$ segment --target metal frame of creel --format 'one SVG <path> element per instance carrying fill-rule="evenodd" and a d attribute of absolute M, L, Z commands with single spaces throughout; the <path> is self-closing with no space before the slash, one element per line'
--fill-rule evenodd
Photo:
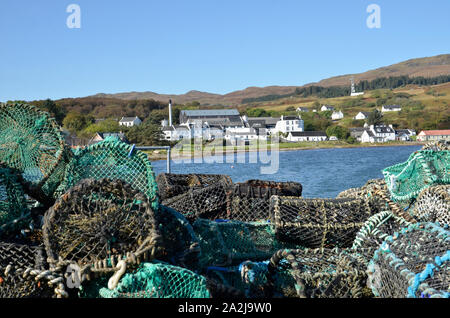
<path fill-rule="evenodd" d="M 167 173 L 170 173 L 171 167 L 171 147 L 169 146 L 136 146 L 135 149 L 140 150 L 157 150 L 161 149 L 163 150 L 167 150 L 167 160 L 166 158 L 167 166 Z"/>

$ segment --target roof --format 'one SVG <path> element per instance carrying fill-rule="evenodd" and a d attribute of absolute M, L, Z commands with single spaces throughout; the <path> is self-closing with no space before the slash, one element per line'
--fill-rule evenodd
<path fill-rule="evenodd" d="M 140 120 L 137 116 L 133 117 L 122 117 L 122 119 L 118 122 L 131 122 L 135 120 L 135 119 L 139 119 Z"/>
<path fill-rule="evenodd" d="M 322 107 L 326 107 L 327 109 L 334 110 L 334 107 L 329 105 L 322 105 L 321 109 Z"/>
<path fill-rule="evenodd" d="M 420 135 L 435 136 L 446 135 L 450 135 L 450 130 L 430 130 L 426 131 L 422 131 L 420 134 Z"/>
<path fill-rule="evenodd" d="M 383 107 L 386 109 L 397 109 L 402 107 L 398 105 L 397 105 L 384 105 Z"/>
<path fill-rule="evenodd" d="M 212 109 L 210 110 L 182 110 L 181 113 L 189 117 L 192 116 L 238 116 L 240 115 L 238 110 L 236 109 L 220 109 L 216 110 Z"/>
<path fill-rule="evenodd" d="M 248 118 L 248 120 L 249 124 L 252 121 L 259 121 L 259 122 L 263 121 L 265 124 L 266 125 L 276 125 L 276 124 L 280 119 L 280 117 L 276 118 L 270 117 L 252 117 Z"/>
<path fill-rule="evenodd" d="M 388 126 L 383 126 L 385 125 L 381 126 L 382 125 L 378 126 L 374 126 L 374 131 L 377 133 L 395 133 L 394 129 Z"/>
<path fill-rule="evenodd" d="M 370 130 L 366 129 L 365 131 L 368 135 L 370 137 L 375 137 L 374 133 Z"/>
<path fill-rule="evenodd" d="M 325 132 L 321 131 L 305 131 L 303 132 L 290 132 L 290 134 L 294 137 L 304 137 L 321 136 L 327 136 Z"/>
<path fill-rule="evenodd" d="M 362 111 L 357 114 L 357 115 L 361 113 L 362 114 L 367 117 L 370 115 L 370 112 L 364 112 Z"/>
<path fill-rule="evenodd" d="M 283 120 L 299 120 L 299 118 L 295 116 L 283 116 Z"/>

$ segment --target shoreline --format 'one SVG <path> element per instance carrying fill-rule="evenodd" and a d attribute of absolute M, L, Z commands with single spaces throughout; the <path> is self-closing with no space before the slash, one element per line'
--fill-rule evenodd
<path fill-rule="evenodd" d="M 363 144 L 351 144 L 333 145 L 327 146 L 322 144 L 316 146 L 294 147 L 281 147 L 276 151 L 289 151 L 308 150 L 331 149 L 359 148 L 393 147 L 406 146 L 422 146 L 426 144 L 422 142 L 398 142 L 400 143 L 367 144 L 361 145 Z M 148 156 L 149 160 L 156 161 L 167 160 L 167 155 L 165 152 L 156 154 L 146 152 Z M 237 153 L 258 152 L 258 149 L 250 149 L 227 149 L 223 150 L 222 154 Z M 191 153 L 191 155 L 182 156 L 176 155 L 171 154 L 171 159 L 179 159 L 177 160 L 198 158 L 201 157 L 195 154 L 195 153 Z M 204 157 L 208 157 L 212 155 L 208 155 Z"/>

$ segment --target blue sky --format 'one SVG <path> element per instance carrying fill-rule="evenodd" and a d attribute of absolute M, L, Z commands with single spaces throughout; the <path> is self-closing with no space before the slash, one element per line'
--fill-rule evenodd
<path fill-rule="evenodd" d="M 348 0 L 344 1 L 328 0 L 188 0 L 69 0 L 42 0 L 38 1 L 2 0 L 0 4 L 0 101 L 18 99 L 29 100 L 49 98 L 78 97 L 101 93 L 112 93 L 132 91 L 152 91 L 160 93 L 175 94 L 196 90 L 222 94 L 252 86 L 285 85 L 301 85 L 337 75 L 361 72 L 412 58 L 450 53 L 450 0 L 419 1 L 414 0 Z M 366 26 L 367 6 L 374 3 L 381 7 L 381 29 L 370 29 Z M 66 26 L 67 6 L 73 3 L 81 7 L 81 29 L 70 29 Z"/>

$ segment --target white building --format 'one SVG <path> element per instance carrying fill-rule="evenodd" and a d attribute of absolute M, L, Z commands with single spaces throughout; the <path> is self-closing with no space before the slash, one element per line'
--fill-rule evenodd
<path fill-rule="evenodd" d="M 119 125 L 124 126 L 130 127 L 135 126 L 139 126 L 142 122 L 137 116 L 135 117 L 121 117 L 123 118 L 119 121 Z"/>
<path fill-rule="evenodd" d="M 383 105 L 382 108 L 382 112 L 396 112 L 401 111 L 401 106 L 397 105 Z"/>
<path fill-rule="evenodd" d="M 327 136 L 325 132 L 311 131 L 306 131 L 302 132 L 289 132 L 289 133 L 286 139 L 289 141 L 293 142 L 312 141 L 323 141 L 327 140 Z"/>
<path fill-rule="evenodd" d="M 339 120 L 344 118 L 344 113 L 343 115 L 342 111 L 334 111 L 332 114 L 331 118 L 333 119 L 331 120 Z"/>
<path fill-rule="evenodd" d="M 273 133 L 281 133 L 286 134 L 290 132 L 300 132 L 304 131 L 304 122 L 300 117 L 290 116 L 281 116 L 281 117 L 277 122 L 275 128 L 272 130 L 268 132 Z"/>
<path fill-rule="evenodd" d="M 166 126 L 162 128 L 162 131 L 164 135 L 164 139 L 171 141 L 176 141 L 184 139 L 191 139 L 193 138 L 193 134 L 191 130 L 189 127 L 177 125 L 177 126 L 173 125 L 171 126 Z"/>
<path fill-rule="evenodd" d="M 396 138 L 395 130 L 393 129 L 392 125 L 387 126 L 385 125 L 376 125 L 378 126 L 371 125 L 369 128 L 364 131 L 361 137 L 361 142 L 364 143 L 381 143 L 390 141 L 394 141 Z"/>
<path fill-rule="evenodd" d="M 416 135 L 416 134 L 415 130 L 407 129 L 397 129 L 399 130 L 395 130 L 396 136 L 396 140 L 403 141 L 409 141 L 413 139 L 411 137 Z"/>
<path fill-rule="evenodd" d="M 322 111 L 334 111 L 334 107 L 332 106 L 327 105 L 323 105 L 320 110 L 320 111 L 324 112 Z"/>
<path fill-rule="evenodd" d="M 368 118 L 370 114 L 370 112 L 360 112 L 353 118 L 356 120 L 364 120 L 368 119 Z"/>
<path fill-rule="evenodd" d="M 305 107 L 299 107 L 295 110 L 298 112 L 309 112 L 309 109 Z"/>

